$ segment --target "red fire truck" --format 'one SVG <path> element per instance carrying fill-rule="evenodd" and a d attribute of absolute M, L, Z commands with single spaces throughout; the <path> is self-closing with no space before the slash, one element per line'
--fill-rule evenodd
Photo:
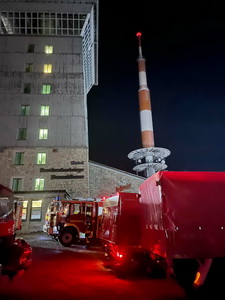
<path fill-rule="evenodd" d="M 43 229 L 44 232 L 59 240 L 62 245 L 69 248 L 72 244 L 76 244 L 82 241 L 89 245 L 91 241 L 97 240 L 98 236 L 99 217 L 101 216 L 102 206 L 102 202 L 95 199 L 90 199 L 86 199 L 78 200 L 53 200 L 49 205 L 46 213 L 45 222 Z"/>
<path fill-rule="evenodd" d="M 126 269 L 137 264 L 137 259 L 143 251 L 141 244 L 141 221 L 142 213 L 140 201 L 140 195 L 137 193 L 130 193 L 120 192 L 103 198 L 103 209 L 100 229 L 99 236 L 103 247 L 105 251 L 105 255 L 107 259 L 107 264 L 114 268 L 114 266 L 119 273 Z"/>
<path fill-rule="evenodd" d="M 3 275 L 7 275 L 11 278 L 16 275 L 19 270 L 26 269 L 30 265 L 31 261 L 32 248 L 30 246 L 24 239 L 20 238 L 16 239 L 16 230 L 21 229 L 22 209 L 22 202 L 17 199 L 13 194 L 12 190 L 0 184 L 0 260 L 1 272 Z"/>
<path fill-rule="evenodd" d="M 179 283 L 187 290 L 196 290 L 206 282 L 212 269 L 215 271 L 215 267 L 219 260 L 224 260 L 225 254 L 225 172 L 186 172 L 160 171 L 148 178 L 139 187 L 140 194 L 119 193 L 117 196 L 107 197 L 103 205 L 103 214 L 100 237 L 104 246 L 107 255 L 114 259 L 116 265 L 127 266 L 127 262 L 139 263 L 153 276 L 174 276 Z M 221 276 L 218 271 L 216 276 Z"/>

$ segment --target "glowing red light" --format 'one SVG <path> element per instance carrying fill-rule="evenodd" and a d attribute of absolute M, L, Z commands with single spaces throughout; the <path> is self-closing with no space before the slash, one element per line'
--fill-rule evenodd
<path fill-rule="evenodd" d="M 118 252 L 116 253 L 117 257 L 122 258 L 124 256 Z"/>
<path fill-rule="evenodd" d="M 141 32 L 137 32 L 136 35 L 137 37 L 141 37 L 142 35 L 142 33 Z"/>

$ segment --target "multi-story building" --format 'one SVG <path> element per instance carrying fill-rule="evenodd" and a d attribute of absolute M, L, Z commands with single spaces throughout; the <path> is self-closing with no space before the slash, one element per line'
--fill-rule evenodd
<path fill-rule="evenodd" d="M 23 231 L 28 232 L 41 230 L 48 203 L 55 197 L 100 197 L 123 187 L 131 191 L 137 191 L 139 184 L 143 182 L 143 178 L 118 170 L 89 161 L 87 110 L 87 95 L 91 88 L 98 83 L 98 0 L 0 0 L 0 108 L 0 183 L 13 189 L 15 194 L 23 198 Z"/>
<path fill-rule="evenodd" d="M 25 0 L 15 1 L 0 0 L 0 102 L 1 106 L 0 115 L 0 182 L 10 187 L 15 191 L 36 191 L 47 190 L 51 191 L 65 189 L 83 197 L 89 196 L 88 152 L 87 95 L 92 86 L 97 84 L 98 30 L 98 0 L 61 1 L 57 0 Z"/>

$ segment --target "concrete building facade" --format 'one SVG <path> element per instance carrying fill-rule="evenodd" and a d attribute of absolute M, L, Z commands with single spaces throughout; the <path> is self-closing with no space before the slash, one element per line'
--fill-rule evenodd
<path fill-rule="evenodd" d="M 62 187 L 79 194 L 82 190 L 84 196 L 89 196 L 88 183 L 88 137 L 87 114 L 87 94 L 91 87 L 97 83 L 97 63 L 98 49 L 97 45 L 98 19 L 98 1 L 25 1 L 0 1 L 1 22 L 0 27 L 0 101 L 1 105 L 0 118 L 0 167 L 2 171 L 0 175 L 0 181 L 15 191 L 27 191 L 58 190 Z"/>
<path fill-rule="evenodd" d="M 88 93 L 93 86 L 98 84 L 98 0 L 0 0 L 0 106 L 0 183 L 11 188 L 24 202 L 23 220 L 24 224 L 23 228 L 24 232 L 37 231 L 41 229 L 48 203 L 55 197 L 88 197 L 97 198 L 115 192 L 122 187 L 128 191 L 136 191 L 143 178 L 118 170 L 89 161 L 89 155 L 87 113 L 87 99 Z"/>

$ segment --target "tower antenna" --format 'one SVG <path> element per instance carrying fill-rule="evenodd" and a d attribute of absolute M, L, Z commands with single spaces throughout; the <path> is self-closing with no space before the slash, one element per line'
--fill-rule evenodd
<path fill-rule="evenodd" d="M 138 39 L 139 56 L 137 60 L 138 64 L 139 80 L 139 89 L 138 93 L 139 99 L 140 124 L 141 130 L 142 148 L 133 151 L 128 154 L 128 158 L 132 159 L 136 161 L 136 166 L 132 169 L 138 173 L 144 171 L 147 178 L 158 171 L 166 169 L 165 158 L 170 155 L 170 150 L 163 148 L 156 148 L 154 144 L 154 140 L 153 125 L 151 105 L 150 92 L 148 88 L 147 83 L 146 68 L 145 59 L 142 54 L 141 38 L 142 34 L 140 31 L 136 35 Z"/>

